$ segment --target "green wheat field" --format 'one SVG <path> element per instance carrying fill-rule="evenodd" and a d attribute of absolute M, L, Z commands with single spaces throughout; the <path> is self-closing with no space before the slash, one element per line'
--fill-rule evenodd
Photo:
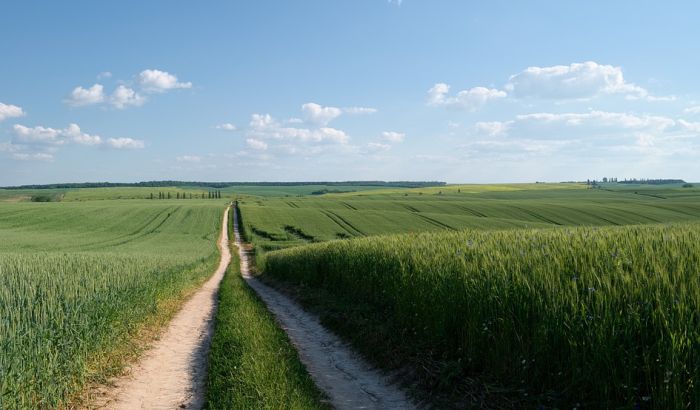
<path fill-rule="evenodd" d="M 235 186 L 210 190 L 203 187 L 0 190 L 0 403 L 2 408 L 70 407 L 90 385 L 107 380 L 138 354 L 144 334 L 162 328 L 185 297 L 213 272 L 218 256 L 216 245 L 223 209 L 234 200 L 240 211 L 245 239 L 254 246 L 258 274 L 267 282 L 296 295 L 299 301 L 378 366 L 388 370 L 415 369 L 401 374 L 413 395 L 437 407 L 464 407 L 479 397 L 503 396 L 502 407 L 610 407 L 697 408 L 700 398 L 700 189 L 685 185 L 656 186 L 607 184 L 591 190 L 584 184 L 517 184 L 509 185 L 453 185 L 416 188 L 280 186 Z M 262 397 L 282 381 L 261 362 L 273 367 L 280 351 L 289 366 L 288 386 L 303 386 L 309 398 L 298 399 L 311 407 L 324 407 L 282 333 L 257 299 L 229 276 L 224 285 L 214 343 L 208 397 L 214 408 L 241 406 L 232 392 L 254 392 Z M 278 346 L 263 358 L 245 361 L 252 328 Z M 243 363 L 257 363 L 255 381 L 234 370 Z M 250 328 L 236 328 L 239 314 Z M 294 387 L 273 397 L 292 397 Z M 239 356 L 226 355 L 232 345 Z M 157 199 L 166 191 L 171 199 Z"/>

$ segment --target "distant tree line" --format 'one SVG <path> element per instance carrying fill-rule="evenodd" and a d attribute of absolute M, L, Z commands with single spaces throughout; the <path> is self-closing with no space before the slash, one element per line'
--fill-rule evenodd
<path fill-rule="evenodd" d="M 611 178 L 605 177 L 600 181 L 587 179 L 586 184 L 590 186 L 597 186 L 601 183 L 635 184 L 660 185 L 671 184 L 685 184 L 685 181 L 681 179 L 635 179 L 637 178 L 619 180 L 615 177 Z"/>
<path fill-rule="evenodd" d="M 85 188 L 122 187 L 203 187 L 219 189 L 234 186 L 313 186 L 317 185 L 334 186 L 373 186 L 390 187 L 417 188 L 439 186 L 443 186 L 447 183 L 436 181 L 352 181 L 330 182 L 207 182 L 185 181 L 169 181 L 151 181 L 131 183 L 90 182 L 84 183 L 63 183 L 39 185 L 27 185 L 4 187 L 1 189 L 62 189 Z"/>
<path fill-rule="evenodd" d="M 685 181 L 681 179 L 626 179 L 617 183 L 626 184 L 641 184 L 654 185 L 675 184 L 685 184 Z"/>

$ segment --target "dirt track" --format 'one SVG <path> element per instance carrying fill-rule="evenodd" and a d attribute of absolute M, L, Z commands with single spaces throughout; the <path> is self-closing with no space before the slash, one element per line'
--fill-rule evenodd
<path fill-rule="evenodd" d="M 203 407 L 208 354 L 216 309 L 218 288 L 231 259 L 228 237 L 228 207 L 223 217 L 222 233 L 218 243 L 221 254 L 220 264 L 213 276 L 196 292 L 169 324 L 164 334 L 132 369 L 129 375 L 117 380 L 113 389 L 108 389 L 93 407 L 130 410 L 141 409 L 199 409 Z"/>
<path fill-rule="evenodd" d="M 250 275 L 249 258 L 242 245 L 238 227 L 238 218 L 234 216 L 235 240 L 241 259 L 241 271 L 245 280 L 256 292 L 274 315 L 297 349 L 300 357 L 316 384 L 329 398 L 332 405 L 337 409 L 413 409 L 413 405 L 399 388 L 391 383 L 390 379 L 374 369 L 356 354 L 337 337 L 322 326 L 316 317 L 304 311 L 298 304 L 274 289 L 264 284 Z"/>

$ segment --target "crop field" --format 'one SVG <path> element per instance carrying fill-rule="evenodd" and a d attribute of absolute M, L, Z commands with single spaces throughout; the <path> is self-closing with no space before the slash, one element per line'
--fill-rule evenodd
<path fill-rule="evenodd" d="M 87 384 L 103 381 L 105 377 L 120 371 L 120 365 L 143 346 L 131 343 L 148 327 L 158 328 L 165 323 L 187 291 L 197 286 L 213 271 L 218 255 L 215 244 L 223 208 L 221 201 L 107 201 L 52 203 L 4 203 L 0 205 L 0 355 L 0 408 L 49 408 L 67 405 Z"/>
<path fill-rule="evenodd" d="M 307 308 L 315 309 L 330 326 L 378 364 L 390 368 L 408 364 L 423 370 L 428 390 L 448 390 L 462 381 L 476 379 L 522 405 L 627 407 L 692 408 L 700 405 L 700 355 L 700 323 L 697 318 L 700 298 L 700 191 L 694 188 L 629 186 L 595 189 L 563 184 L 548 189 L 544 184 L 521 186 L 453 186 L 400 191 L 389 190 L 299 198 L 243 198 L 239 201 L 247 236 L 257 246 L 259 271 L 275 283 L 295 286 Z"/>
<path fill-rule="evenodd" d="M 664 188 L 645 189 L 634 187 L 613 190 L 601 189 L 585 189 L 585 185 L 561 184 L 528 184 L 524 185 L 474 185 L 395 190 L 384 190 L 294 198 L 278 198 L 244 197 L 239 201 L 246 232 L 260 250 L 267 251 L 314 242 L 384 234 L 470 229 L 486 229 L 493 230 L 566 226 L 597 226 L 666 223 L 700 220 L 700 189 Z"/>
<path fill-rule="evenodd" d="M 395 346 L 411 346 L 415 355 L 428 351 L 449 365 L 448 384 L 463 375 L 483 374 L 524 395 L 554 405 L 581 403 L 611 407 L 653 400 L 654 408 L 693 408 L 699 404 L 700 357 L 697 353 L 700 328 L 697 314 L 700 304 L 700 224 L 598 228 L 565 228 L 541 230 L 475 231 L 388 236 L 318 244 L 267 253 L 261 266 L 264 274 L 324 291 L 352 305 L 366 306 L 384 320 Z"/>

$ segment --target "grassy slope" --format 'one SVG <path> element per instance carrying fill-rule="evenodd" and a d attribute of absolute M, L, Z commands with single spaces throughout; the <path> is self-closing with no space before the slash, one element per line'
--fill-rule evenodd
<path fill-rule="evenodd" d="M 103 381 L 105 377 L 119 372 L 121 364 L 132 358 L 143 346 L 140 342 L 169 320 L 188 291 L 199 285 L 213 270 L 217 261 L 215 242 L 220 225 L 221 207 L 214 203 L 165 201 L 156 204 L 151 201 L 102 201 L 95 203 L 0 204 L 0 309 L 2 342 L 0 346 L 0 407 L 56 407 L 74 399 L 86 384 Z"/>
<path fill-rule="evenodd" d="M 210 365 L 207 382 L 207 409 L 277 408 L 282 409 L 314 409 L 329 408 L 322 401 L 322 397 L 298 358 L 296 351 L 264 305 L 244 282 L 240 275 L 240 262 L 234 245 L 232 262 L 221 285 L 215 331 L 210 352 Z"/>
<path fill-rule="evenodd" d="M 461 386 L 460 398 L 472 397 L 471 405 L 488 398 L 485 386 L 495 383 L 500 394 L 524 406 L 574 406 L 578 403 L 594 407 L 652 405 L 657 408 L 696 408 L 700 403 L 700 355 L 700 325 L 697 314 L 700 304 L 700 225 L 647 226 L 487 232 L 477 231 L 377 237 L 305 246 L 269 253 L 264 257 L 264 274 L 298 285 L 303 299 L 322 314 L 327 324 L 354 342 L 363 352 L 388 367 L 413 363 L 413 380 L 422 378 L 424 390 L 454 392 L 454 386 Z"/>
<path fill-rule="evenodd" d="M 599 226 L 660 223 L 700 220 L 700 190 L 692 189 L 655 187 L 642 190 L 617 186 L 616 191 L 584 189 L 566 184 L 531 184 L 527 185 L 453 186 L 438 188 L 391 190 L 383 190 L 317 197 L 291 198 L 242 198 L 241 206 L 247 230 L 260 250 L 271 250 L 328 240 L 384 234 L 467 229 L 506 229 L 585 225 Z"/>

